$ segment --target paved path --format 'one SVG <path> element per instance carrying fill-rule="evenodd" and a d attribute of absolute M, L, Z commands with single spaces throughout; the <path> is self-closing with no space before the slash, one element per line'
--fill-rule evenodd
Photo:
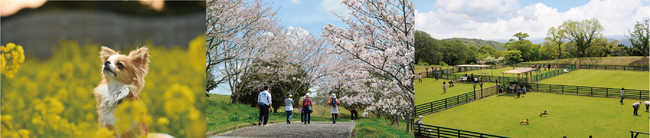
<path fill-rule="evenodd" d="M 351 137 L 351 134 L 354 127 L 355 122 L 337 122 L 336 124 L 332 124 L 332 122 L 312 122 L 311 124 L 305 125 L 298 122 L 292 122 L 291 124 L 281 123 L 270 124 L 265 127 L 257 126 L 253 126 L 240 129 L 224 133 L 216 136 L 212 136 L 213 138 L 218 137 L 302 137 L 300 138 L 313 137 L 319 138 L 326 137 L 339 137 L 344 138 Z"/>

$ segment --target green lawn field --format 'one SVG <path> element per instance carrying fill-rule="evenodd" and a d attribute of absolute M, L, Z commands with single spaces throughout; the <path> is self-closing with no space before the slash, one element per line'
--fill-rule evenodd
<path fill-rule="evenodd" d="M 362 119 L 355 123 L 354 136 L 352 137 L 359 138 L 379 138 L 377 137 L 386 138 L 394 138 L 413 137 L 412 133 L 406 133 L 406 125 L 405 120 L 400 121 L 399 127 L 395 124 L 391 126 L 389 120 L 376 118 L 372 118 L 370 119 Z"/>
<path fill-rule="evenodd" d="M 425 124 L 454 128 L 497 135 L 512 137 L 561 137 L 566 136 L 570 138 L 575 137 L 587 137 L 591 135 L 594 137 L 630 137 L 630 130 L 635 131 L 648 132 L 649 126 L 648 112 L 643 108 L 639 110 L 640 116 L 634 116 L 633 113 L 632 103 L 639 100 L 625 100 L 623 105 L 619 104 L 619 99 L 566 95 L 546 93 L 528 93 L 526 96 L 518 99 L 514 95 L 493 96 L 450 109 L 425 116 L 423 120 Z M 543 117 L 538 117 L 539 113 L 546 109 L 550 115 Z M 531 125 L 520 125 L 519 121 L 529 119 Z"/>
<path fill-rule="evenodd" d="M 596 87 L 619 88 L 645 90 L 649 90 L 649 78 L 650 72 L 646 71 L 625 71 L 603 70 L 593 70 L 581 69 L 565 74 L 546 79 L 537 83 L 552 84 L 566 85 L 589 86 Z"/>
<path fill-rule="evenodd" d="M 474 75 L 486 75 L 501 76 L 512 77 L 516 77 L 519 75 L 515 74 L 516 75 L 510 74 L 505 74 L 501 73 L 504 71 L 513 70 L 513 68 L 511 67 L 503 67 L 505 68 L 495 69 L 485 69 L 462 72 L 453 73 L 456 74 L 464 75 L 466 74 L 471 75 L 469 74 L 474 73 Z M 533 72 L 533 76 L 534 75 L 551 71 L 554 69 L 549 70 L 545 70 L 543 68 L 541 72 Z M 518 68 L 522 68 L 520 67 L 517 67 L 514 69 Z M 522 75 L 521 77 L 526 77 Z"/>
<path fill-rule="evenodd" d="M 449 84 L 447 84 L 448 88 L 447 87 L 447 92 L 443 94 L 442 83 L 444 82 L 448 83 L 450 80 L 441 79 L 437 80 L 430 78 L 423 78 L 423 83 L 421 83 L 416 79 L 414 84 L 415 94 L 415 105 L 421 104 L 437 100 L 462 94 L 473 91 L 473 83 L 456 83 L 454 87 L 449 87 Z M 494 83 L 484 83 L 483 87 L 485 88 L 496 85 Z M 481 89 L 477 85 L 477 90 Z"/>

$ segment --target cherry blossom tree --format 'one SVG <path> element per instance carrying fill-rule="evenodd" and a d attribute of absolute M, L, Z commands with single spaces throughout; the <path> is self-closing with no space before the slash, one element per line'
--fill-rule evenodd
<path fill-rule="evenodd" d="M 400 120 L 399 116 L 404 115 L 408 121 L 407 132 L 412 128 L 414 114 L 413 95 L 414 97 L 413 79 L 414 69 L 413 65 L 414 51 L 414 13 L 412 1 L 406 0 L 345 0 L 341 2 L 351 10 L 348 17 L 337 15 L 348 27 L 344 28 L 329 24 L 324 27 L 322 36 L 331 45 L 335 47 L 332 53 L 341 55 L 347 59 L 349 67 L 334 76 L 338 82 L 330 83 L 329 88 L 343 88 L 341 101 L 345 103 L 366 105 L 365 111 L 388 114 L 393 122 Z"/>
<path fill-rule="evenodd" d="M 242 0 L 208 0 L 206 8 L 207 43 L 206 60 L 206 73 L 211 75 L 206 76 L 208 83 L 216 86 L 207 88 L 215 88 L 218 84 L 226 83 L 232 92 L 231 101 L 235 103 L 237 98 L 240 94 L 240 91 L 249 80 L 246 78 L 241 78 L 241 75 L 252 71 L 249 67 L 253 62 L 256 56 L 263 51 L 260 47 L 275 38 L 273 36 L 269 36 L 270 32 L 274 32 L 279 31 L 278 22 L 276 15 L 277 11 L 270 7 L 268 3 L 264 3 L 260 0 L 256 0 L 250 3 Z"/>

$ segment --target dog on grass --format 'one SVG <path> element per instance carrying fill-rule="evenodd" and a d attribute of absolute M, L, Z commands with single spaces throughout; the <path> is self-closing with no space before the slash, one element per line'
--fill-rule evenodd
<path fill-rule="evenodd" d="M 544 112 L 540 112 L 539 117 L 542 117 L 544 115 L 548 115 L 547 111 L 545 109 Z"/>
<path fill-rule="evenodd" d="M 526 120 L 522 120 L 520 121 L 520 125 L 526 123 L 524 124 L 529 125 L 529 121 L 527 118 Z"/>
<path fill-rule="evenodd" d="M 139 137 L 172 137 L 166 134 L 148 134 L 148 125 L 144 122 L 133 122 L 134 126 L 131 126 L 126 132 L 117 132 L 116 127 L 125 127 L 123 126 L 114 126 L 117 119 L 114 113 L 118 106 L 124 101 L 134 102 L 137 104 L 145 104 L 140 101 L 138 96 L 144 87 L 145 81 L 144 77 L 147 76 L 149 59 L 148 49 L 144 47 L 131 51 L 128 55 L 122 55 L 115 51 L 106 47 L 102 47 L 99 54 L 102 62 L 102 82 L 93 90 L 97 103 L 97 108 L 99 116 L 98 121 L 99 127 L 115 131 L 115 137 L 130 137 L 134 136 Z M 142 113 L 141 116 L 144 117 L 146 113 Z"/>

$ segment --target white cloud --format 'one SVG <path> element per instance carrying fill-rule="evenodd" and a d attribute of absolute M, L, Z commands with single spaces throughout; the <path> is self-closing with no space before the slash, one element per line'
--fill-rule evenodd
<path fill-rule="evenodd" d="M 342 4 L 342 0 L 323 0 L 323 1 L 321 4 L 321 10 L 322 10 L 329 13 L 333 12 L 340 16 L 346 17 L 348 14 L 349 10 L 346 5 Z"/>
<path fill-rule="evenodd" d="M 301 0 L 290 0 L 290 2 L 296 4 L 300 4 Z"/>
<path fill-rule="evenodd" d="M 416 18 L 416 29 L 427 32 L 436 38 L 467 37 L 471 38 L 492 39 L 507 39 L 512 38 L 512 35 L 518 32 L 524 32 L 529 34 L 533 37 L 545 37 L 548 28 L 560 25 L 567 20 L 580 20 L 597 18 L 604 28 L 603 35 L 624 35 L 627 31 L 637 21 L 650 16 L 650 6 L 646 3 L 642 3 L 641 0 L 593 0 L 586 4 L 581 6 L 572 8 L 565 12 L 560 12 L 556 9 L 540 3 L 518 7 L 512 5 L 517 5 L 516 1 L 481 1 L 480 3 L 463 1 L 440 1 L 435 3 L 432 10 L 423 12 L 416 10 L 415 14 Z M 483 8 L 477 5 L 491 5 Z"/>

